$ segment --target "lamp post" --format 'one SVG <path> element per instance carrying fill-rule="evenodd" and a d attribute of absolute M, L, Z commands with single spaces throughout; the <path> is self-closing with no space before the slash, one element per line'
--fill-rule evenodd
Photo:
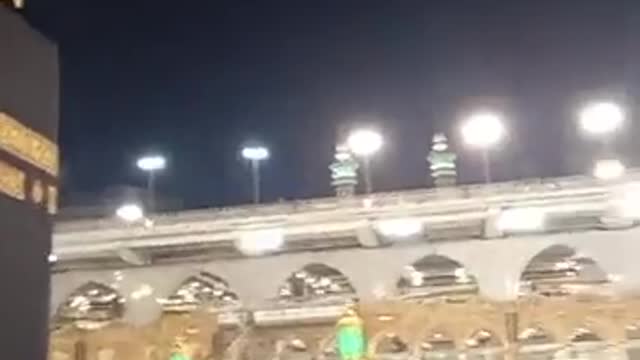
<path fill-rule="evenodd" d="M 149 156 L 144 156 L 138 159 L 136 164 L 139 169 L 147 173 L 147 189 L 148 203 L 147 205 L 150 211 L 155 211 L 155 176 L 156 172 L 163 170 L 166 166 L 166 160 L 163 156 L 159 155 L 147 155 Z"/>
<path fill-rule="evenodd" d="M 355 131 L 350 134 L 347 140 L 347 144 L 351 152 L 362 159 L 362 168 L 366 193 L 369 194 L 372 192 L 371 163 L 371 156 L 377 152 L 383 146 L 383 138 L 378 132 L 367 129 L 361 129 Z"/>
<path fill-rule="evenodd" d="M 596 161 L 593 170 L 593 176 L 601 180 L 612 180 L 621 177 L 625 171 L 625 167 L 623 163 L 615 157 L 615 151 L 612 147 L 612 137 L 624 124 L 626 115 L 624 108 L 615 102 L 605 101 L 599 101 L 588 104 L 582 108 L 579 114 L 579 125 L 583 133 L 590 137 L 595 138 L 601 142 L 601 152 L 604 153 L 605 159 Z"/>
<path fill-rule="evenodd" d="M 260 202 L 260 162 L 269 158 L 270 154 L 269 150 L 265 147 L 259 146 L 253 147 L 246 147 L 242 149 L 242 157 L 247 160 L 251 163 L 252 174 L 253 190 L 253 202 L 257 204 Z"/>
<path fill-rule="evenodd" d="M 600 101 L 602 102 L 595 102 L 587 105 L 580 111 L 579 120 L 581 129 L 587 134 L 594 137 L 605 139 L 615 132 L 620 129 L 625 119 L 625 113 L 621 106 L 612 102 Z"/>
<path fill-rule="evenodd" d="M 464 141 L 467 145 L 478 148 L 482 151 L 484 174 L 485 182 L 490 184 L 491 180 L 490 157 L 490 149 L 501 141 L 505 135 L 506 130 L 499 115 L 487 112 L 472 114 L 463 125 L 461 130 Z"/>

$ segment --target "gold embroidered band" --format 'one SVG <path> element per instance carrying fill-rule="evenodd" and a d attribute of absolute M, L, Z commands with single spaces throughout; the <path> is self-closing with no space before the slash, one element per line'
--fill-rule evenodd
<path fill-rule="evenodd" d="M 0 193 L 3 193 L 10 197 L 20 200 L 25 200 L 26 196 L 25 185 L 25 173 L 18 169 L 4 162 L 0 161 Z"/>
<path fill-rule="evenodd" d="M 1 149 L 37 167 L 54 176 L 58 176 L 59 166 L 59 151 L 56 144 L 42 135 L 25 126 L 7 114 L 0 111 L 0 149 Z"/>

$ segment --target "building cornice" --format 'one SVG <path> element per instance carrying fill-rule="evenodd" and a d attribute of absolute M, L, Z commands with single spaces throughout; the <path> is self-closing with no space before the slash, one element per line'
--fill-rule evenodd
<path fill-rule="evenodd" d="M 625 178 L 615 182 L 602 182 L 587 176 L 528 180 L 484 185 L 459 186 L 450 188 L 415 190 L 360 196 L 347 199 L 329 198 L 287 202 L 269 205 L 247 206 L 189 211 L 159 215 L 153 218 L 154 226 L 149 228 L 124 224 L 116 219 L 102 219 L 60 222 L 56 224 L 53 240 L 53 248 L 57 255 L 74 254 L 74 257 L 97 252 L 114 251 L 122 247 L 142 249 L 164 246 L 182 246 L 193 244 L 224 242 L 232 243 L 238 240 L 244 233 L 272 229 L 281 229 L 287 242 L 318 240 L 347 235 L 357 237 L 362 246 L 362 230 L 372 228 L 378 220 L 410 217 L 424 224 L 427 233 L 432 229 L 461 227 L 466 225 L 486 223 L 491 216 L 492 211 L 513 207 L 541 207 L 552 213 L 564 213 L 572 215 L 582 213 L 605 214 L 609 205 L 612 194 L 619 186 L 640 180 L 640 171 L 629 171 Z"/>

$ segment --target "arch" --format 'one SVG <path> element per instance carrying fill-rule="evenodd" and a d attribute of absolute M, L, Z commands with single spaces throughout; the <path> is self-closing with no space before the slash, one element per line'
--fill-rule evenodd
<path fill-rule="evenodd" d="M 444 300 L 457 302 L 466 300 L 470 297 L 478 294 L 479 288 L 477 280 L 475 276 L 468 273 L 467 269 L 460 263 L 448 257 L 430 254 L 405 267 L 403 274 L 398 281 L 396 287 L 401 297 L 407 299 L 434 300 Z"/>
<path fill-rule="evenodd" d="M 519 286 L 519 296 L 538 295 L 550 297 L 565 296 L 581 294 L 605 295 L 607 291 L 606 285 L 609 281 L 606 273 L 592 258 L 579 255 L 574 248 L 564 245 L 552 245 L 540 251 L 532 257 L 521 272 Z"/>
<path fill-rule="evenodd" d="M 183 280 L 173 293 L 165 299 L 160 300 L 164 311 L 173 312 L 188 312 L 193 311 L 203 306 L 210 306 L 216 309 L 228 309 L 240 306 L 240 301 L 236 293 L 230 287 L 227 281 L 217 276 L 207 272 L 200 272 L 200 273 L 190 276 Z"/>
<path fill-rule="evenodd" d="M 341 301 L 356 298 L 356 291 L 351 282 L 341 271 L 327 265 L 320 263 L 311 263 L 294 272 L 286 279 L 284 284 L 279 288 L 278 295 L 278 299 L 285 302 L 330 301 L 334 300 Z"/>
<path fill-rule="evenodd" d="M 94 281 L 90 281 L 79 287 L 70 294 L 67 297 L 57 310 L 56 321 L 64 323 L 67 322 L 82 323 L 83 326 L 92 327 L 103 325 L 114 320 L 122 318 L 124 314 L 124 306 L 125 300 L 116 290 L 109 286 Z"/>

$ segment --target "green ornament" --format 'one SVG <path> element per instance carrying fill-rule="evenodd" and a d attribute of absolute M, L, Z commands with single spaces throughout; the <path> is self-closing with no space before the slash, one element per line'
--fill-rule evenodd
<path fill-rule="evenodd" d="M 347 147 L 343 145 L 336 146 L 335 161 L 328 167 L 331 171 L 332 186 L 335 188 L 338 196 L 349 196 L 354 194 L 358 176 L 357 169 L 358 171 L 358 163 Z"/>
<path fill-rule="evenodd" d="M 362 319 L 351 309 L 347 314 L 347 315 L 340 319 L 337 325 L 337 332 L 336 339 L 339 355 L 342 360 L 360 360 L 365 358 L 366 352 L 366 336 Z"/>
<path fill-rule="evenodd" d="M 190 360 L 192 359 L 188 356 L 180 352 L 175 352 L 171 355 L 170 360 Z"/>
<path fill-rule="evenodd" d="M 434 134 L 432 147 L 427 159 L 430 165 L 431 175 L 436 186 L 450 186 L 455 185 L 457 176 L 456 165 L 456 154 L 450 151 L 448 145 L 446 136 L 442 133 Z"/>

